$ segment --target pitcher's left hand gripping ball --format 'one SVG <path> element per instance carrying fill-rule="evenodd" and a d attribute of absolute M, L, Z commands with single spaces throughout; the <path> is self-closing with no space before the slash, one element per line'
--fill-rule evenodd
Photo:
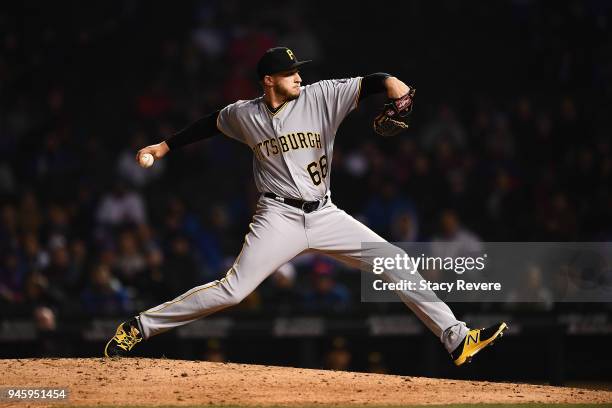
<path fill-rule="evenodd" d="M 380 135 L 385 137 L 394 136 L 405 130 L 409 127 L 409 118 L 414 102 L 415 88 L 409 86 L 409 91 L 403 96 L 384 105 L 383 111 L 374 119 L 373 126 L 375 132 Z"/>

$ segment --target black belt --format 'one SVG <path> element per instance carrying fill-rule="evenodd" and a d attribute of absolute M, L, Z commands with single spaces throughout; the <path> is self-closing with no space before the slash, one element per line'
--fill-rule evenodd
<path fill-rule="evenodd" d="M 275 200 L 292 206 L 301 209 L 306 213 L 310 213 L 324 206 L 328 199 L 327 194 L 324 199 L 319 201 L 307 201 L 296 199 L 286 198 L 275 195 L 277 194 L 267 192 L 263 193 L 264 197 L 270 198 Z"/>

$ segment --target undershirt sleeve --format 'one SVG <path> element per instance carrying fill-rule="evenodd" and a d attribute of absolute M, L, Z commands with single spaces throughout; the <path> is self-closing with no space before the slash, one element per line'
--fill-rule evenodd
<path fill-rule="evenodd" d="M 171 150 L 200 141 L 201 140 L 208 139 L 222 132 L 217 127 L 217 119 L 219 111 L 214 112 L 205 116 L 169 137 L 166 141 L 167 145 Z"/>
<path fill-rule="evenodd" d="M 360 101 L 369 96 L 375 94 L 385 92 L 386 88 L 384 84 L 386 79 L 392 75 L 385 73 L 374 73 L 363 77 L 361 85 L 361 91 L 359 95 L 359 101 Z"/>

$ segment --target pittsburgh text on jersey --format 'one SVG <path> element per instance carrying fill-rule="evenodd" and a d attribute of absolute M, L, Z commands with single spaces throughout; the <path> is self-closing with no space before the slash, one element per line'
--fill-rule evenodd
<path fill-rule="evenodd" d="M 311 148 L 321 148 L 321 137 L 320 133 L 312 132 L 297 132 L 279 136 L 280 137 L 267 139 L 253 146 L 253 151 L 259 160 L 263 160 L 267 157 L 292 150 Z"/>

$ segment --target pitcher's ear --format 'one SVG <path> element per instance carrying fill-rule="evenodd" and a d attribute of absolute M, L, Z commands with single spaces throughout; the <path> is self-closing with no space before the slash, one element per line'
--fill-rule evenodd
<path fill-rule="evenodd" d="M 265 75 L 261 81 L 263 86 L 273 86 L 274 84 L 272 76 L 268 75 Z"/>

